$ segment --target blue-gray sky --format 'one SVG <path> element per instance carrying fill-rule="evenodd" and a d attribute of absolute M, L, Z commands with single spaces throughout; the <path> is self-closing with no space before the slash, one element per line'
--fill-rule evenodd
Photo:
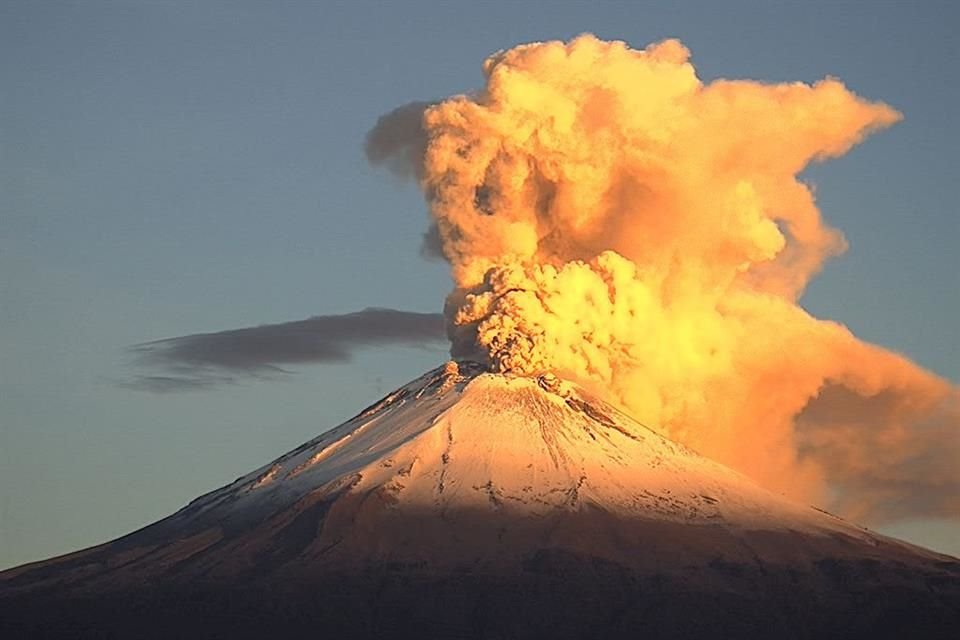
<path fill-rule="evenodd" d="M 637 45 L 677 36 L 689 46 L 701 78 L 739 77 L 773 81 L 813 81 L 833 74 L 866 98 L 884 100 L 904 113 L 905 120 L 844 157 L 808 171 L 826 219 L 846 233 L 851 248 L 814 282 L 803 302 L 815 315 L 845 322 L 861 337 L 895 349 L 954 381 L 960 380 L 960 260 L 957 253 L 960 127 L 957 122 L 960 11 L 949 2 L 624 3 L 112 2 L 0 2 L 0 568 L 103 542 L 170 513 L 203 492 L 221 485 L 348 417 L 389 390 L 444 360 L 444 345 L 414 347 L 390 335 L 347 357 L 360 342 L 346 335 L 342 353 L 333 343 L 315 366 L 288 357 L 277 370 L 252 366 L 255 374 L 185 392 L 153 393 L 129 346 L 171 337 L 270 324 L 269 340 L 318 327 L 347 326 L 329 318 L 376 306 L 436 314 L 450 285 L 445 266 L 418 253 L 427 218 L 416 189 L 366 165 L 363 138 L 380 115 L 406 102 L 444 97 L 480 85 L 480 62 L 493 51 L 527 41 L 571 37 L 585 31 Z M 883 530 L 960 556 L 960 525 L 944 521 L 906 523 Z"/>

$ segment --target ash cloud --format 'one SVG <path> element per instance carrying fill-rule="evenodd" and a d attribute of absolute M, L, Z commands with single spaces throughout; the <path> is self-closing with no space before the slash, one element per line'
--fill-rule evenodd
<path fill-rule="evenodd" d="M 798 441 L 801 455 L 820 460 L 830 468 L 845 491 L 835 497 L 836 508 L 855 520 L 881 524 L 913 517 L 960 517 L 960 475 L 957 471 L 957 463 L 960 459 L 960 393 L 955 389 L 944 394 L 929 395 L 925 389 L 888 387 L 872 395 L 831 382 L 807 405 L 797 418 Z"/>
<path fill-rule="evenodd" d="M 956 409 L 957 387 L 898 354 L 860 339 L 841 324 L 810 315 L 799 303 L 805 289 L 827 261 L 847 249 L 843 234 L 822 219 L 813 188 L 798 177 L 807 165 L 841 156 L 868 136 L 902 119 L 893 107 L 860 97 L 831 76 L 815 83 L 768 84 L 746 80 L 701 81 L 683 43 L 668 39 L 639 50 L 587 34 L 566 42 L 533 43 L 498 52 L 485 61 L 483 87 L 437 102 L 406 105 L 380 119 L 366 142 L 369 161 L 418 181 L 432 216 L 423 252 L 449 261 L 455 287 L 444 305 L 454 355 L 476 354 L 497 370 L 526 376 L 548 371 L 575 381 L 677 440 L 777 491 L 870 522 L 917 516 L 958 516 L 960 413 Z"/>
<path fill-rule="evenodd" d="M 426 152 L 428 140 L 422 117 L 432 103 L 419 101 L 403 105 L 380 117 L 375 125 L 368 134 L 365 143 L 365 153 L 371 165 L 385 167 L 396 175 L 403 178 L 422 177 L 423 158 Z"/>
<path fill-rule="evenodd" d="M 382 308 L 368 308 L 349 314 L 316 316 L 303 320 L 170 338 L 136 345 L 130 348 L 138 365 L 163 373 L 159 375 L 142 375 L 122 384 L 129 388 L 157 392 L 174 392 L 205 389 L 235 381 L 241 377 L 271 377 L 287 373 L 285 365 L 348 363 L 359 349 L 391 346 L 434 347 L 446 344 L 443 315 L 433 313 L 421 313 Z"/>

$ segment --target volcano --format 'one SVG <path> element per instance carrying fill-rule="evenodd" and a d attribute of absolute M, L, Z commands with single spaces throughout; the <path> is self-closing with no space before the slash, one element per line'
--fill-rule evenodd
<path fill-rule="evenodd" d="M 0 637 L 155 638 L 259 638 L 291 633 L 332 634 L 352 638 L 636 638 L 816 638 L 953 637 L 960 622 L 960 560 L 873 533 L 821 510 L 790 501 L 658 434 L 574 385 L 548 375 L 532 378 L 496 374 L 473 362 L 451 362 L 398 389 L 352 419 L 224 487 L 200 497 L 171 516 L 117 540 L 79 552 L 0 573 Z"/>

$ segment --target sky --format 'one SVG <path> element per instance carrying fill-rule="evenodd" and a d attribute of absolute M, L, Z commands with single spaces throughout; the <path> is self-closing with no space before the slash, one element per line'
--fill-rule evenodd
<path fill-rule="evenodd" d="M 814 281 L 801 302 L 814 315 L 843 322 L 862 338 L 892 348 L 948 379 L 960 382 L 958 216 L 960 126 L 953 115 L 960 100 L 958 10 L 951 3 L 837 2 L 676 3 L 44 2 L 0 1 L 0 569 L 82 548 L 145 526 L 339 423 L 399 385 L 444 361 L 446 345 L 384 334 L 377 310 L 341 318 L 374 307 L 436 315 L 451 284 L 446 265 L 419 253 L 428 215 L 417 188 L 367 164 L 363 141 L 378 117 L 404 103 L 446 97 L 481 85 L 481 63 L 488 54 L 523 42 L 569 38 L 585 32 L 642 46 L 676 36 L 690 48 L 701 79 L 746 78 L 777 82 L 838 77 L 861 96 L 888 102 L 905 118 L 843 157 L 807 170 L 826 220 L 844 232 L 851 247 Z M 261 326 L 255 336 L 265 350 L 302 332 L 325 331 L 339 337 L 312 354 L 288 353 L 281 370 L 262 366 L 255 348 L 237 365 L 247 373 L 197 385 L 189 366 L 177 380 L 156 374 L 169 345 L 130 349 L 149 341 Z M 898 523 L 880 531 L 960 556 L 960 523 L 945 520 Z M 211 357 L 225 357 L 247 334 L 219 335 Z"/>

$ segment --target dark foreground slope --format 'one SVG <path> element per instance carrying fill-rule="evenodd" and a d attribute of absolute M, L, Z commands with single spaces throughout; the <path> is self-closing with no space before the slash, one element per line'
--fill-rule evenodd
<path fill-rule="evenodd" d="M 532 554 L 517 570 L 508 574 L 456 573 L 434 574 L 406 567 L 376 567 L 364 572 L 332 572 L 307 579 L 272 582 L 157 584 L 91 594 L 52 591 L 0 600 L 0 638 L 271 638 L 290 634 L 351 638 L 953 638 L 960 622 L 960 570 L 955 562 L 922 575 L 903 565 L 824 559 L 805 571 L 717 561 L 691 568 L 683 575 L 644 574 L 604 559 L 583 557 L 561 551 L 547 550 Z"/>
<path fill-rule="evenodd" d="M 509 379 L 463 364 L 434 371 L 402 388 L 348 422 L 146 528 L 99 547 L 0 573 L 0 638 L 270 638 L 304 634 L 313 637 L 379 638 L 955 638 L 960 627 L 960 561 L 881 536 L 825 513 L 772 495 L 735 473 L 665 439 L 577 389 L 551 380 Z"/>

